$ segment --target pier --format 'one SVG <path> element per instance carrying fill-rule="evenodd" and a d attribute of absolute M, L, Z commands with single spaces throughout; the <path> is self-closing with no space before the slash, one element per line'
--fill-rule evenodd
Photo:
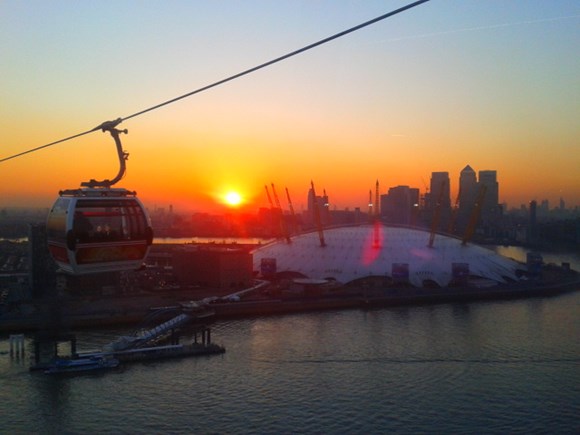
<path fill-rule="evenodd" d="M 139 330 L 133 335 L 120 337 L 116 340 L 104 346 L 99 352 L 77 352 L 76 336 L 72 334 L 36 334 L 34 342 L 34 364 L 30 367 L 30 371 L 46 370 L 53 366 L 57 360 L 77 361 L 92 359 L 115 359 L 122 363 L 195 356 L 221 354 L 225 352 L 225 348 L 211 342 L 211 331 L 209 327 L 201 324 L 195 325 L 197 318 L 194 314 L 181 313 L 164 322 L 146 330 Z M 185 344 L 180 342 L 181 330 L 186 327 L 193 327 L 193 342 Z M 14 352 L 20 352 L 23 347 L 18 338 L 24 335 L 15 335 L 11 342 L 11 353 L 14 346 Z M 59 355 L 58 349 L 59 343 L 69 342 L 70 350 L 70 355 Z"/>

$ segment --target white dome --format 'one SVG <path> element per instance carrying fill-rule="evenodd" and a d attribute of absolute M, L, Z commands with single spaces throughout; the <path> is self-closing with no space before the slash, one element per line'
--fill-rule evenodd
<path fill-rule="evenodd" d="M 276 272 L 297 272 L 309 278 L 316 279 L 332 278 L 341 283 L 345 283 L 368 276 L 385 276 L 392 277 L 393 265 L 402 264 L 404 269 L 408 270 L 408 281 L 416 287 L 422 287 L 425 281 L 433 281 L 442 286 L 447 286 L 453 278 L 453 268 L 459 266 L 467 267 L 469 274 L 502 283 L 508 279 L 517 280 L 516 270 L 522 267 L 517 262 L 499 255 L 490 250 L 472 244 L 462 245 L 461 240 L 437 234 L 432 248 L 428 247 L 430 233 L 424 230 L 396 227 L 366 225 L 354 227 L 343 227 L 324 230 L 325 247 L 321 247 L 318 232 L 304 234 L 294 237 L 291 244 L 281 241 L 261 247 L 253 252 L 253 260 L 254 270 L 261 270 L 262 259 L 276 259 Z"/>

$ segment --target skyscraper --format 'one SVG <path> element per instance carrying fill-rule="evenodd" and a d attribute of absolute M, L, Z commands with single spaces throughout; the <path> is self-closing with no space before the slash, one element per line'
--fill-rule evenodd
<path fill-rule="evenodd" d="M 474 171 L 468 164 L 461 172 L 459 176 L 459 210 L 457 218 L 457 223 L 459 228 L 462 228 L 466 225 L 470 215 L 475 205 L 475 201 L 477 197 L 477 178 Z"/>
<path fill-rule="evenodd" d="M 479 186 L 486 186 L 486 192 L 483 200 L 482 213 L 484 216 L 488 216 L 497 213 L 499 201 L 499 185 L 497 181 L 497 171 L 493 170 L 483 170 L 479 172 Z"/>
<path fill-rule="evenodd" d="M 476 174 L 474 170 L 468 165 L 460 172 L 459 185 L 460 192 L 459 197 L 459 210 L 461 215 L 465 214 L 469 215 L 475 204 L 478 188 Z"/>
<path fill-rule="evenodd" d="M 447 227 L 451 214 L 450 187 L 449 172 L 432 172 L 430 186 L 430 194 L 426 205 L 427 209 L 427 221 L 437 226 L 436 230 L 440 230 Z"/>
<path fill-rule="evenodd" d="M 409 186 L 398 186 L 390 188 L 387 195 L 381 195 L 381 206 L 380 204 L 381 214 L 387 223 L 394 224 L 411 225 L 415 223 L 413 213 L 419 199 L 419 190 L 415 188 L 409 188 Z"/>
<path fill-rule="evenodd" d="M 431 208 L 434 208 L 437 204 L 440 199 L 440 207 L 445 210 L 450 208 L 451 204 L 450 197 L 450 181 L 448 172 L 432 172 L 430 185 L 430 189 Z"/>

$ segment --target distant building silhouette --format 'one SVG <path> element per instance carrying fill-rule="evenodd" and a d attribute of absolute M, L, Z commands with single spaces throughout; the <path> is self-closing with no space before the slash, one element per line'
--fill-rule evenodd
<path fill-rule="evenodd" d="M 543 199 L 538 207 L 537 205 L 537 213 L 538 217 L 544 218 L 548 217 L 550 209 L 549 206 L 549 200 L 545 199 L 544 200 Z"/>
<path fill-rule="evenodd" d="M 460 192 L 459 195 L 459 212 L 458 221 L 462 223 L 464 226 L 470 214 L 474 207 L 477 195 L 478 186 L 477 183 L 476 172 L 468 165 L 460 172 L 459 185 Z"/>
<path fill-rule="evenodd" d="M 485 191 L 481 208 L 480 222 L 479 227 L 483 227 L 486 235 L 491 235 L 495 232 L 494 228 L 497 224 L 497 217 L 501 215 L 503 209 L 499 204 L 499 184 L 497 180 L 497 171 L 493 170 L 483 170 L 479 172 L 479 180 L 477 179 L 475 171 L 468 165 L 460 172 L 459 185 L 459 207 L 456 222 L 456 228 L 459 233 L 464 231 L 476 204 L 476 201 L 483 187 Z"/>
<path fill-rule="evenodd" d="M 329 212 L 331 221 L 333 225 L 345 225 L 360 224 L 363 220 L 363 215 L 358 207 L 353 210 L 346 209 L 344 210 L 332 210 Z"/>
<path fill-rule="evenodd" d="M 532 200 L 529 205 L 529 213 L 528 234 L 528 238 L 527 243 L 534 243 L 537 238 L 537 202 L 534 200 Z"/>
<path fill-rule="evenodd" d="M 329 199 L 325 191 L 323 196 L 315 195 L 312 187 L 308 192 L 308 217 L 312 225 L 315 221 L 314 214 L 315 207 L 318 207 L 322 224 L 328 224 L 330 220 L 329 207 Z"/>
<path fill-rule="evenodd" d="M 493 170 L 483 170 L 479 172 L 479 186 L 486 186 L 486 192 L 483 200 L 482 215 L 486 217 L 492 216 L 498 214 L 499 196 L 499 184 L 497 180 L 497 171 Z"/>
<path fill-rule="evenodd" d="M 451 205 L 450 196 L 450 181 L 448 172 L 432 172 L 430 185 L 431 197 L 430 195 L 431 202 L 430 207 L 433 208 L 438 205 L 436 204 L 441 197 L 441 204 L 442 208 L 449 209 Z M 440 191 L 443 189 L 443 192 Z"/>
<path fill-rule="evenodd" d="M 430 186 L 430 192 L 429 203 L 427 207 L 428 211 L 431 215 L 429 218 L 430 220 L 434 218 L 435 213 L 438 213 L 439 226 L 436 230 L 446 229 L 451 215 L 450 183 L 449 174 L 448 172 L 432 172 Z"/>
<path fill-rule="evenodd" d="M 380 195 L 380 204 L 381 216 L 386 223 L 404 225 L 411 225 L 415 224 L 415 213 L 419 200 L 419 189 L 406 186 L 397 186 L 389 188 L 388 194 Z"/>

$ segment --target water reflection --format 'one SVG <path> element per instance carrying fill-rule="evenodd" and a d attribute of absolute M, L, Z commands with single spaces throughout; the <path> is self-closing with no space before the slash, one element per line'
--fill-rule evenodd
<path fill-rule="evenodd" d="M 376 310 L 346 310 L 237 320 L 212 324 L 212 338 L 227 348 L 225 355 L 128 365 L 123 372 L 60 379 L 29 373 L 23 367 L 7 366 L 8 356 L 2 355 L 0 400 L 11 405 L 3 409 L 4 431 L 11 433 L 95 433 L 110 430 L 119 433 L 393 433 L 538 433 L 550 428 L 560 433 L 577 430 L 578 391 L 572 387 L 579 384 L 580 341 L 579 292 L 552 298 L 391 308 Z M 125 330 L 99 330 L 79 333 L 79 347 L 90 350 L 110 341 Z M 0 349 L 7 349 L 3 338 Z"/>

